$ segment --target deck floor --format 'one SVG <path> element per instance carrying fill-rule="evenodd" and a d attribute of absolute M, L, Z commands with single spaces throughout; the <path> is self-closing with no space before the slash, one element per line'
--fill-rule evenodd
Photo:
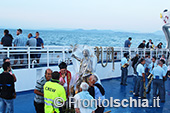
<path fill-rule="evenodd" d="M 121 86 L 120 83 L 120 78 L 115 79 L 103 80 L 102 83 L 106 91 L 106 98 L 108 99 L 111 97 L 113 97 L 113 99 L 121 99 L 119 100 L 125 99 L 129 99 L 129 97 L 133 97 L 133 96 L 133 94 L 129 91 L 133 90 L 133 79 L 132 77 L 128 77 L 127 84 L 129 85 L 125 86 Z M 170 113 L 170 86 L 170 80 L 167 80 L 166 83 L 166 102 L 164 103 L 160 103 L 160 107 L 154 108 L 148 107 L 150 108 L 131 108 L 129 107 L 125 108 L 121 107 L 117 108 L 112 107 L 112 108 L 109 107 L 105 108 L 105 111 L 107 111 L 111 110 L 111 113 Z M 14 101 L 14 109 L 15 113 L 35 113 L 35 111 L 33 103 L 34 95 L 33 91 L 28 92 L 20 93 L 19 93 Z M 147 94 L 147 99 L 149 99 L 149 104 L 152 104 L 152 89 L 150 94 Z M 134 98 L 138 98 L 136 97 L 134 97 Z"/>

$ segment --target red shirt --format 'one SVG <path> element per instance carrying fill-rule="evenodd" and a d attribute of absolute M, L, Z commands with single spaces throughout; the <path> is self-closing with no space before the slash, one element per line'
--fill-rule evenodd
<path fill-rule="evenodd" d="M 67 70 L 66 74 L 67 84 L 67 94 L 69 97 L 69 90 L 71 78 L 71 72 Z M 60 73 L 60 77 L 62 77 L 61 72 L 58 73 Z M 63 78 L 64 82 L 65 84 L 65 80 Z"/>

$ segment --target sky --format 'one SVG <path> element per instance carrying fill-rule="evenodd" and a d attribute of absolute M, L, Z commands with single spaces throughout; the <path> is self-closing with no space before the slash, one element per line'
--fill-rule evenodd
<path fill-rule="evenodd" d="M 0 0 L 0 28 L 10 28 L 15 29 L 19 28 L 28 29 L 82 29 L 90 30 L 91 29 L 108 30 L 132 31 L 144 32 L 154 32 L 160 30 L 163 24 L 162 20 L 160 18 L 160 13 L 166 8 L 170 10 L 170 0 Z"/>

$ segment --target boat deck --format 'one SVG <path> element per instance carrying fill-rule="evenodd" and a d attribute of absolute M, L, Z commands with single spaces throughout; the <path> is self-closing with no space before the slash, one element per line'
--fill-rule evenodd
<path fill-rule="evenodd" d="M 137 97 L 134 97 L 132 93 L 129 91 L 133 90 L 133 77 L 128 77 L 127 84 L 129 85 L 125 86 L 121 86 L 120 83 L 120 78 L 103 80 L 102 83 L 105 89 L 106 93 L 106 98 L 108 99 L 111 97 L 113 97 L 113 99 L 121 99 L 119 100 L 125 99 L 129 99 L 129 97 L 132 97 L 137 99 Z M 170 87 L 167 86 L 170 86 L 170 80 L 167 80 L 165 85 L 166 87 L 166 102 L 164 103 L 160 103 L 160 107 L 154 108 L 150 107 L 146 108 L 136 108 L 132 107 L 132 108 L 129 107 L 125 108 L 121 107 L 117 108 L 112 107 L 112 108 L 109 107 L 105 108 L 105 111 L 107 111 L 111 110 L 111 113 L 170 113 L 170 106 L 169 108 L 170 102 Z M 25 92 L 19 93 L 18 92 L 17 97 L 14 101 L 14 109 L 15 113 L 35 113 L 35 111 L 33 103 L 34 94 L 33 91 L 28 91 L 30 92 Z M 152 105 L 152 89 L 150 94 L 147 94 L 147 99 L 149 99 L 149 105 Z"/>

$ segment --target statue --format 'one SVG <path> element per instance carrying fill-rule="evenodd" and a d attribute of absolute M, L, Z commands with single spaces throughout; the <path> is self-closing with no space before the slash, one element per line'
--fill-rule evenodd
<path fill-rule="evenodd" d="M 79 89 L 79 86 L 83 81 L 88 83 L 88 77 L 94 73 L 95 73 L 95 71 L 97 63 L 97 58 L 94 53 L 94 49 L 89 47 L 90 46 L 81 46 L 77 45 L 73 47 L 72 58 L 72 59 L 74 70 L 75 71 L 73 76 L 72 83 L 72 87 L 74 84 L 74 90 Z M 100 80 L 99 78 L 99 82 L 100 84 Z"/>
<path fill-rule="evenodd" d="M 81 58 L 79 58 L 73 54 L 72 57 L 78 60 L 80 63 L 79 75 L 85 77 L 83 76 L 87 76 L 87 75 L 92 73 L 93 70 L 92 65 L 92 60 L 90 58 L 90 54 L 88 49 L 86 49 L 82 51 L 83 56 L 82 60 Z"/>
<path fill-rule="evenodd" d="M 170 49 L 170 35 L 169 31 L 170 25 L 170 10 L 169 12 L 166 8 L 163 12 L 163 13 L 160 14 L 160 19 L 161 17 L 164 23 L 163 27 L 162 28 L 163 31 L 165 35 L 167 42 L 167 47 L 166 48 Z"/>

